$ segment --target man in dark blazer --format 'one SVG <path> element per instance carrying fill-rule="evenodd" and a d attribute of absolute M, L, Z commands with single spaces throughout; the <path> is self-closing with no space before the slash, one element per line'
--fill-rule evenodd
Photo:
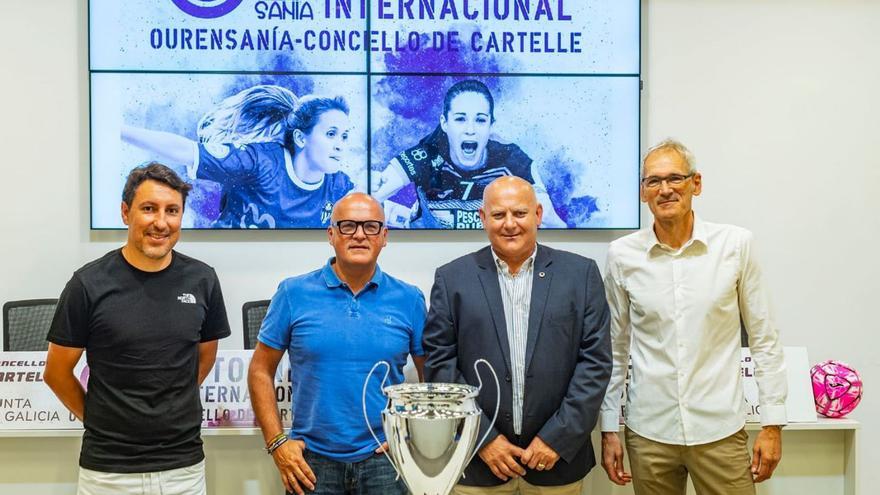
<path fill-rule="evenodd" d="M 488 430 L 489 435 L 453 492 L 460 495 L 514 493 L 529 494 L 580 495 L 583 478 L 596 463 L 589 435 L 595 426 L 612 367 L 609 336 L 609 315 L 600 272 L 593 260 L 537 244 L 537 232 L 543 213 L 530 183 L 509 175 L 496 180 L 485 189 L 480 216 L 492 245 L 453 261 L 437 269 L 424 334 L 426 381 L 479 384 L 473 363 L 482 357 L 490 362 L 500 378 L 500 409 L 495 426 L 488 429 L 496 402 L 494 382 L 481 372 L 485 384 L 477 401 L 484 412 L 480 425 L 480 438 Z"/>

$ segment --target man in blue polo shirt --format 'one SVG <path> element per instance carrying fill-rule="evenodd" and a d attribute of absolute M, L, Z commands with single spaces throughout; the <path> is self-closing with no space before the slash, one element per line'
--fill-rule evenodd
<path fill-rule="evenodd" d="M 376 262 L 388 236 L 382 207 L 369 194 L 353 193 L 338 201 L 333 210 L 327 237 L 336 254 L 322 269 L 282 281 L 272 300 L 258 337 L 258 343 L 251 361 L 248 379 L 252 403 L 266 442 L 266 448 L 274 460 L 288 493 L 373 495 L 406 494 L 406 489 L 376 444 L 365 423 L 362 410 L 362 393 L 364 381 L 375 363 L 382 360 L 392 363 L 387 385 L 404 381 L 403 370 L 408 354 L 412 357 L 421 378 L 424 360 L 421 342 L 426 311 L 424 297 L 419 289 L 382 272 Z M 274 375 L 285 350 L 291 360 L 293 423 L 289 435 L 284 434 L 276 406 Z M 383 440 L 380 412 L 386 401 L 381 391 L 382 372 L 376 372 L 367 387 L 367 411 L 373 431 Z"/>

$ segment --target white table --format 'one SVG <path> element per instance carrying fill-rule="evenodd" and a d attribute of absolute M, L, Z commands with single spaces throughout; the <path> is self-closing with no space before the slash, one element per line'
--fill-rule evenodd
<path fill-rule="evenodd" d="M 853 420 L 833 420 L 823 419 L 813 423 L 791 424 L 783 430 L 783 460 L 772 479 L 758 486 L 758 495 L 820 495 L 835 494 L 858 495 L 858 435 L 860 423 Z M 63 430 L 0 430 L 0 494 L 59 495 L 76 493 L 77 464 L 82 433 L 81 429 Z M 211 494 L 234 494 L 257 495 L 283 493 L 273 462 L 264 452 L 262 436 L 257 428 L 212 428 L 203 430 L 207 462 L 208 489 Z M 609 495 L 632 494 L 631 488 L 616 487 L 608 481 L 603 470 L 597 466 L 587 477 L 584 493 L 591 495 Z M 747 429 L 752 437 L 761 426 L 749 423 Z M 599 448 L 599 435 L 596 431 L 593 438 L 595 448 Z"/>

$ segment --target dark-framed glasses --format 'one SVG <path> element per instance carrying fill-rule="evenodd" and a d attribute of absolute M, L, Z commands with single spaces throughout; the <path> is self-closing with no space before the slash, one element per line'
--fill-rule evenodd
<path fill-rule="evenodd" d="M 686 175 L 676 174 L 671 174 L 663 177 L 657 176 L 650 176 L 642 178 L 641 182 L 644 187 L 651 189 L 658 188 L 665 181 L 670 186 L 679 186 L 687 180 L 695 175 L 694 172 Z"/>
<path fill-rule="evenodd" d="M 356 233 L 359 227 L 362 227 L 364 234 L 369 236 L 378 235 L 382 230 L 384 223 L 380 221 L 372 220 L 361 221 L 347 220 L 340 220 L 334 223 L 339 232 L 344 235 L 352 235 Z"/>

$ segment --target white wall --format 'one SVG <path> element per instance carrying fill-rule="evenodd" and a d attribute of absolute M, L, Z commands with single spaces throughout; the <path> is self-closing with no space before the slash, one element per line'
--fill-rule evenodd
<path fill-rule="evenodd" d="M 872 384 L 880 382 L 880 365 L 873 305 L 880 290 L 880 268 L 873 253 L 880 242 L 878 208 L 869 194 L 880 189 L 880 163 L 872 145 L 880 134 L 879 109 L 880 65 L 876 51 L 880 43 L 880 2 L 868 0 L 701 0 L 650 0 L 643 7 L 643 144 L 671 135 L 685 141 L 695 153 L 704 176 L 704 191 L 695 208 L 705 218 L 748 226 L 756 235 L 785 345 L 807 345 L 812 362 L 833 358 L 851 362 L 869 385 L 866 398 L 853 417 L 865 421 L 861 457 L 864 467 L 880 464 L 880 452 L 867 447 L 880 441 L 880 426 L 869 418 L 880 414 Z M 73 269 L 122 243 L 123 233 L 88 231 L 88 92 L 85 0 L 1 0 L 0 5 L 0 45 L 3 49 L 0 90 L 5 95 L 0 130 L 5 207 L 0 219 L 0 301 L 57 296 Z M 236 333 L 221 346 L 232 349 L 241 345 L 239 308 L 244 301 L 268 297 L 282 277 L 318 267 L 329 253 L 322 233 L 286 232 L 186 232 L 178 249 L 213 264 L 220 275 Z M 483 245 L 481 233 L 395 233 L 381 261 L 384 269 L 429 291 L 434 266 Z M 624 232 L 546 233 L 542 241 L 604 261 L 607 243 Z M 862 491 L 880 482 L 880 472 L 862 470 Z"/>

